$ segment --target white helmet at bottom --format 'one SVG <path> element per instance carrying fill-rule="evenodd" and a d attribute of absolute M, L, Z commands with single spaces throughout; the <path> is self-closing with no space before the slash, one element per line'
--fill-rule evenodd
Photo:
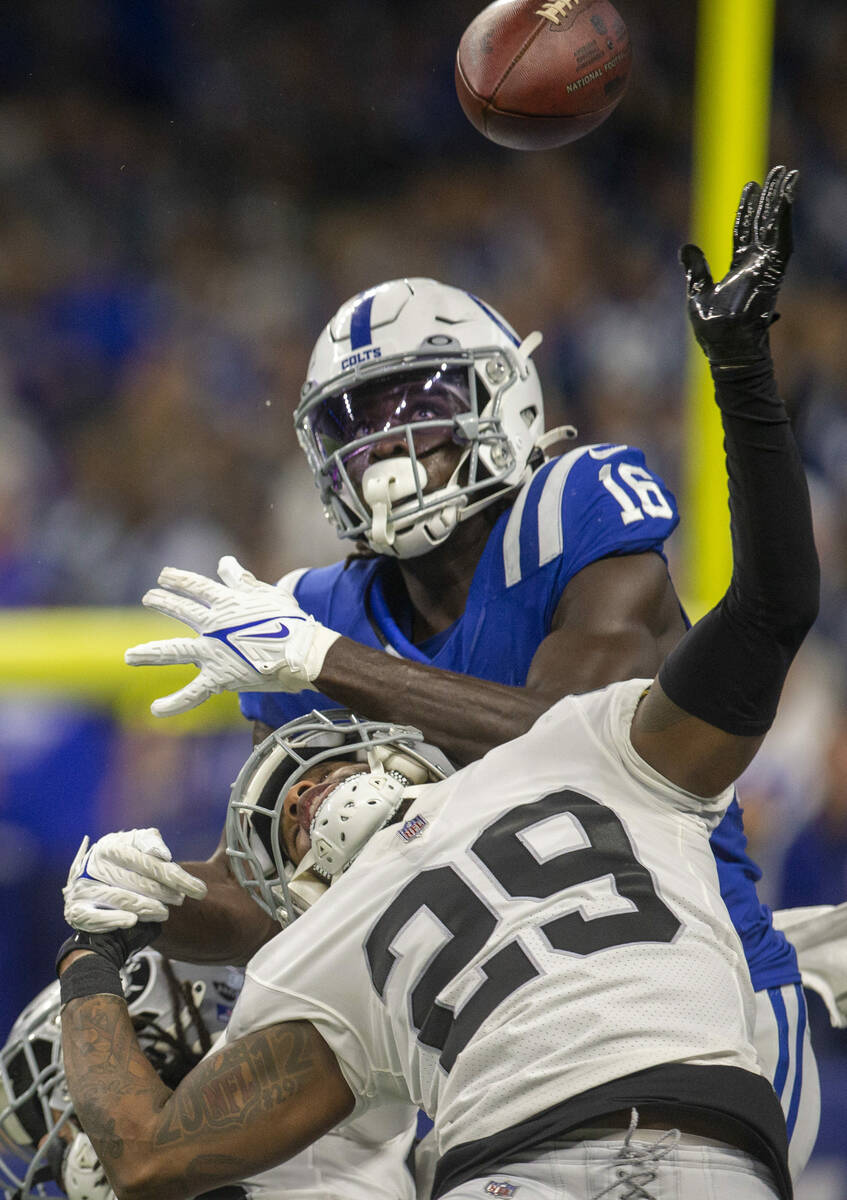
<path fill-rule="evenodd" d="M 61 1001 L 59 980 L 52 981 L 25 1008 L 17 1018 L 0 1053 L 0 1194 L 20 1200 L 56 1195 L 56 1183 L 70 1200 L 115 1200 L 89 1139 L 80 1131 L 67 1086 L 61 1043 Z M 172 1088 L 193 1068 L 209 1047 L 215 1034 L 223 1029 L 241 982 L 234 968 L 190 965 L 170 961 L 150 947 L 131 955 L 121 973 L 125 998 L 142 1050 L 166 1085 Z"/>

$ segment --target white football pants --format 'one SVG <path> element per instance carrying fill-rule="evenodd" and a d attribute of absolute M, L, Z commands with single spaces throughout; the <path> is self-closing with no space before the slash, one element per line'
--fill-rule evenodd
<path fill-rule="evenodd" d="M 771 1079 L 785 1115 L 789 1146 L 789 1169 L 795 1182 L 808 1161 L 817 1137 L 821 1107 L 818 1071 L 809 1033 L 802 985 L 790 984 L 757 992 L 754 1041 L 764 1075 Z M 447 1194 L 445 1200 L 469 1200 L 486 1196 L 517 1196 L 517 1200 L 559 1200 L 587 1200 L 593 1193 L 584 1189 L 530 1191 L 531 1179 L 519 1180 L 510 1173 L 499 1173 L 486 1179 L 470 1182 Z M 738 1198 L 771 1196 L 768 1171 L 735 1149 L 725 1151 L 736 1163 L 744 1160 L 745 1169 L 754 1173 L 766 1190 L 738 1191 Z M 701 1194 L 711 1200 L 724 1194 L 718 1190 L 694 1192 L 695 1184 L 686 1178 L 678 1193 L 671 1188 L 660 1193 L 661 1199 L 696 1200 Z M 606 1193 L 611 1200 L 643 1200 L 654 1193 L 625 1188 L 617 1193 Z M 523 1188 L 519 1196 L 508 1189 L 519 1185 Z M 731 1181 L 721 1185 L 730 1188 L 725 1194 L 733 1197 Z M 684 1135 L 680 1150 L 685 1150 L 689 1135 Z M 418 1196 L 428 1195 L 419 1185 Z M 497 1189 L 498 1180 L 506 1186 L 501 1190 Z M 521 1164 L 520 1175 L 529 1169 Z M 433 1163 L 427 1184 L 434 1172 Z"/>
<path fill-rule="evenodd" d="M 795 1182 L 811 1155 L 818 1132 L 821 1103 L 817 1065 L 811 1043 L 806 1015 L 806 1005 L 801 984 L 790 984 L 779 988 L 767 989 L 756 993 L 756 1021 L 753 1039 L 763 1072 L 772 1082 L 785 1115 L 789 1142 L 789 1169 Z"/>
<path fill-rule="evenodd" d="M 537 1158 L 467 1182 L 445 1194 L 442 1200 L 485 1200 L 490 1197 L 513 1197 L 517 1200 L 776 1200 L 778 1195 L 768 1168 L 743 1152 L 713 1140 L 683 1133 L 676 1144 L 672 1133 L 640 1129 L 626 1143 L 627 1134 L 622 1130 L 541 1153 Z"/>

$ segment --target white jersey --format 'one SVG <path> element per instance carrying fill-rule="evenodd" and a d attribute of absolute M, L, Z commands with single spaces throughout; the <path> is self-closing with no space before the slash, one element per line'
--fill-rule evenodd
<path fill-rule="evenodd" d="M 445 780 L 416 790 L 402 822 L 379 832 L 324 899 L 253 957 L 228 1032 L 229 1039 L 283 1020 L 308 1020 L 329 1044 L 357 1101 L 354 1116 L 384 1102 L 411 1100 L 434 1119 L 438 1156 L 457 1145 L 491 1136 L 601 1084 L 665 1063 L 737 1067 L 760 1076 L 751 1040 L 753 994 L 742 951 L 721 899 L 708 835 L 731 800 L 731 789 L 709 801 L 690 795 L 662 778 L 634 752 L 629 735 L 632 713 L 648 681 L 634 680 L 559 702 L 526 734 Z"/>
<path fill-rule="evenodd" d="M 373 1126 L 374 1141 L 361 1122 L 353 1122 L 344 1130 L 330 1132 L 286 1162 L 247 1180 L 241 1186 L 249 1200 L 414 1200 L 416 1192 L 414 1181 L 406 1162 L 411 1150 L 416 1128 L 416 1115 L 412 1109 L 409 1124 L 409 1111 L 405 1111 L 406 1124 L 399 1134 Z"/>
<path fill-rule="evenodd" d="M 415 1200 L 416 1190 L 413 1176 L 407 1164 L 413 1147 L 417 1125 L 417 1110 L 408 1103 L 374 1110 L 348 1123 L 343 1130 L 333 1130 L 287 1161 L 242 1182 L 239 1186 L 241 1193 L 250 1200 Z M 221 969 L 189 967 L 194 976 L 204 975 L 214 982 L 207 990 L 206 1001 L 211 991 L 220 998 L 223 985 L 218 980 Z M 236 968 L 222 968 L 227 974 L 228 996 L 233 999 L 242 986 L 242 972 Z M 203 1011 L 210 1023 L 222 1026 L 231 1014 L 218 1004 L 216 1021 L 211 1015 L 212 1008 L 207 1004 Z M 222 1031 L 208 1054 L 213 1056 L 224 1044 L 226 1039 Z"/>

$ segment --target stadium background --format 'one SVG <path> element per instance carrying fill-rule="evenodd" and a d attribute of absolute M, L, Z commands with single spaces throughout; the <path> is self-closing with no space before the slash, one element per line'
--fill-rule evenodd
<path fill-rule="evenodd" d="M 454 96 L 451 66 L 459 34 L 481 5 L 473 0 L 429 0 L 417 7 L 373 0 L 302 6 L 247 0 L 35 0 L 4 10 L 0 36 L 0 944 L 4 965 L 0 1034 L 50 973 L 61 926 L 59 888 L 82 833 L 157 824 L 179 858 L 205 857 L 217 841 L 229 784 L 248 750 L 249 735 L 230 696 L 176 721 L 156 724 L 147 714 L 149 699 L 167 688 L 158 674 L 122 667 L 122 648 L 165 627 L 141 619 L 137 600 L 166 562 L 211 573 L 221 552 L 235 553 L 263 579 L 340 555 L 293 438 L 291 416 L 312 341 L 342 299 L 382 279 L 417 273 L 464 285 L 500 308 L 523 334 L 539 327 L 546 336 L 536 358 L 545 386 L 549 425 L 572 421 L 583 439 L 638 443 L 682 501 L 683 523 L 669 550 L 676 579 L 690 597 L 700 555 L 685 511 L 691 449 L 712 468 L 712 450 L 685 436 L 686 330 L 677 248 L 689 236 L 697 5 L 669 0 L 620 0 L 636 46 L 632 85 L 614 117 L 586 140 L 556 152 L 523 155 L 491 147 L 465 122 Z M 777 11 L 769 160 L 801 168 L 796 252 L 773 340 L 782 388 L 794 416 L 811 480 L 824 583 L 821 618 L 791 677 L 778 724 L 741 790 L 754 851 L 766 869 L 763 897 L 774 904 L 787 889 L 785 852 L 802 823 L 828 803 L 842 823 L 820 901 L 847 898 L 847 796 L 831 797 L 833 763 L 847 767 L 844 681 L 847 662 L 847 124 L 847 13 L 840 0 L 782 0 Z M 847 1192 L 847 1158 L 839 1158 L 847 1116 L 847 1031 L 834 1033 L 817 1005 L 813 1013 L 824 1087 L 823 1133 L 799 1200 L 840 1200 Z M 727 44 L 744 72 L 748 51 L 741 26 Z M 713 97 L 731 121 L 717 139 L 733 135 L 732 91 Z"/>

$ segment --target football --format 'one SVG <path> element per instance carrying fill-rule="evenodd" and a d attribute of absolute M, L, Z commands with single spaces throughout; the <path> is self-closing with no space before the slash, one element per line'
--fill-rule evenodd
<path fill-rule="evenodd" d="M 495 0 L 470 23 L 460 40 L 455 67 L 456 92 L 464 112 L 473 125 L 490 140 L 512 149 L 539 150 L 560 146 L 581 137 L 601 124 L 617 106 L 627 87 L 632 57 L 628 28 L 610 0 Z"/>

